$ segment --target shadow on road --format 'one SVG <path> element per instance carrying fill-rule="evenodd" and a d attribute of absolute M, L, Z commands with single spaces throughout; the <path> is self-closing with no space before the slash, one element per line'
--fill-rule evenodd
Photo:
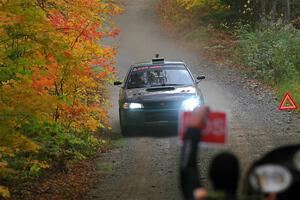
<path fill-rule="evenodd" d="M 137 128 L 134 130 L 127 131 L 127 132 L 123 134 L 125 138 L 126 137 L 158 137 L 156 138 L 165 137 L 176 137 L 177 135 L 177 127 L 171 127 L 159 126 L 157 127 Z"/>

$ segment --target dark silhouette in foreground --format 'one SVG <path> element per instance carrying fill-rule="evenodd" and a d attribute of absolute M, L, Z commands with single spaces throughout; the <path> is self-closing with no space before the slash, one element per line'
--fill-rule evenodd
<path fill-rule="evenodd" d="M 237 199 L 237 191 L 239 180 L 239 173 L 240 169 L 238 160 L 232 153 L 220 153 L 211 161 L 209 172 L 209 176 L 214 190 L 209 191 L 204 188 L 201 182 L 197 166 L 197 157 L 199 141 L 201 141 L 201 135 L 202 131 L 205 127 L 207 114 L 210 112 L 208 107 L 200 107 L 194 111 L 187 130 L 184 137 L 180 157 L 180 181 L 183 197 L 187 200 L 233 200 Z M 246 178 L 246 187 L 245 196 L 239 199 L 260 200 L 298 200 L 300 195 L 300 145 L 289 145 L 291 146 L 281 147 L 272 151 L 254 163 L 248 172 Z"/>

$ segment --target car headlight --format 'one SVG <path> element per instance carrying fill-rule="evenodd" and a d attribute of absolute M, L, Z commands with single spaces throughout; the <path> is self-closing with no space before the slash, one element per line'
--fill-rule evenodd
<path fill-rule="evenodd" d="M 143 105 L 144 104 L 138 103 L 124 103 L 123 106 L 124 109 L 139 109 L 144 108 Z"/>
<path fill-rule="evenodd" d="M 192 97 L 194 98 L 190 98 L 182 102 L 182 109 L 186 111 L 192 111 L 197 107 L 201 105 L 201 102 L 199 98 Z"/>

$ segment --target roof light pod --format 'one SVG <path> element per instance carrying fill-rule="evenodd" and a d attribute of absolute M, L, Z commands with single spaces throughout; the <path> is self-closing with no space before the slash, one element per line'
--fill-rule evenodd
<path fill-rule="evenodd" d="M 164 58 L 160 58 L 158 53 L 157 55 L 156 53 L 155 58 L 152 59 L 152 64 L 164 64 L 165 59 Z"/>

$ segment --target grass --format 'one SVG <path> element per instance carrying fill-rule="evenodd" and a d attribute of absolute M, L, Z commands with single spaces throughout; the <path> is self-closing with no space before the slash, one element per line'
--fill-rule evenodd
<path fill-rule="evenodd" d="M 127 139 L 123 137 L 121 133 L 112 131 L 110 130 L 111 131 L 107 131 L 105 135 L 105 139 L 109 142 L 107 144 L 109 149 L 117 149 L 124 148 L 127 144 Z"/>
<path fill-rule="evenodd" d="M 112 144 L 112 147 L 117 149 L 124 148 L 127 144 L 127 140 L 124 138 L 121 138 L 113 140 L 111 146 Z"/>

